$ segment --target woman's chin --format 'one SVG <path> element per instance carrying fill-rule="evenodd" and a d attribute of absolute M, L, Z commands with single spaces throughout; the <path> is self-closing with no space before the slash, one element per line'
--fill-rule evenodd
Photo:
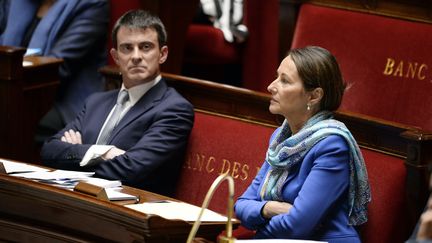
<path fill-rule="evenodd" d="M 278 109 L 276 109 L 271 106 L 269 106 L 269 112 L 272 114 L 278 114 L 280 113 L 276 110 Z"/>

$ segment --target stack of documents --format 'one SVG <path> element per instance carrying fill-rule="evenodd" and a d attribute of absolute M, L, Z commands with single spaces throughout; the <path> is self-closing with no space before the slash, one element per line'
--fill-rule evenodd
<path fill-rule="evenodd" d="M 11 176 L 20 177 L 29 179 L 56 186 L 64 188 L 71 189 L 80 181 L 84 180 L 84 181 L 91 177 L 95 173 L 93 172 L 67 171 L 68 170 L 55 170 L 53 171 L 39 171 L 31 172 L 17 173 L 11 174 Z"/>
<path fill-rule="evenodd" d="M 8 160 L 0 159 L 0 163 L 2 163 L 7 173 L 11 176 L 25 178 L 67 189 L 72 190 L 81 180 L 99 187 L 105 188 L 107 195 L 110 200 L 137 200 L 136 196 L 120 192 L 122 184 L 120 180 L 109 180 L 93 177 L 94 172 L 69 171 L 67 170 L 56 170 L 52 171 L 44 168 L 24 163 L 20 163 Z"/>

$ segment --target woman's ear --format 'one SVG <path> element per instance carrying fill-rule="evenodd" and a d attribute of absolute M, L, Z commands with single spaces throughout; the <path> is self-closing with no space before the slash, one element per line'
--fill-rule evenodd
<path fill-rule="evenodd" d="M 310 92 L 310 104 L 314 105 L 319 104 L 322 99 L 324 94 L 324 90 L 322 88 L 318 87 L 319 88 L 316 88 Z"/>

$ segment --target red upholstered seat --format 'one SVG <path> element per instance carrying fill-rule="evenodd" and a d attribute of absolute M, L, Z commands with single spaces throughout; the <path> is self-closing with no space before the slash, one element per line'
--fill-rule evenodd
<path fill-rule="evenodd" d="M 235 199 L 244 192 L 244 191 L 251 182 L 264 160 L 267 147 L 270 136 L 275 128 L 247 122 L 227 117 L 196 112 L 194 125 L 188 145 L 187 158 L 183 166 L 177 187 L 176 198 L 189 203 L 201 206 L 205 196 L 212 183 L 219 175 L 228 171 L 235 181 Z M 228 185 L 224 181 L 213 196 L 213 198 L 208 208 L 226 215 Z"/>
<path fill-rule="evenodd" d="M 385 242 L 402 243 L 407 238 L 409 234 L 406 223 L 407 219 L 406 201 L 405 200 L 406 170 L 403 159 L 387 155 L 366 149 L 361 149 L 366 163 L 372 196 L 372 200 L 368 208 L 368 222 L 361 229 L 362 242 L 367 243 L 381 243 Z"/>
<path fill-rule="evenodd" d="M 275 0 L 266 1 L 264 5 L 261 0 L 248 0 L 244 2 L 244 22 L 249 31 L 249 36 L 246 42 L 241 44 L 234 44 L 226 42 L 221 31 L 210 25 L 205 25 L 191 24 L 188 31 L 185 51 L 184 56 L 184 62 L 185 68 L 183 73 L 187 76 L 191 76 L 213 81 L 238 85 L 241 83 L 242 87 L 254 90 L 266 92 L 266 88 L 273 78 L 279 63 L 278 56 L 279 41 L 278 31 L 279 1 Z M 235 74 L 232 72 L 240 72 Z"/>
<path fill-rule="evenodd" d="M 318 45 L 328 49 L 335 55 L 339 62 L 345 79 L 351 86 L 345 95 L 341 109 L 359 113 L 432 131 L 432 110 L 429 106 L 432 102 L 432 56 L 430 52 L 432 48 L 432 25 L 363 13 L 318 6 L 304 3 L 301 7 L 295 32 L 292 47 L 300 47 L 308 45 Z"/>
<path fill-rule="evenodd" d="M 185 50 L 187 54 L 187 59 L 191 62 L 195 63 L 208 64 L 213 64 L 228 63 L 226 64 L 236 63 L 240 61 L 241 46 L 239 45 L 227 42 L 223 39 L 223 35 L 221 30 L 207 25 L 198 24 L 194 24 L 189 26 L 187 36 L 187 45 Z M 212 57 L 210 58 L 202 58 L 204 57 Z"/>

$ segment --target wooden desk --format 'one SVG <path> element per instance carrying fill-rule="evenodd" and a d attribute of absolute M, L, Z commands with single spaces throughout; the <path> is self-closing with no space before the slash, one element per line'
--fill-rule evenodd
<path fill-rule="evenodd" d="M 35 242 L 185 242 L 193 224 L 178 220 L 169 220 L 153 215 L 147 215 L 125 207 L 118 203 L 103 201 L 87 195 L 25 179 L 13 177 L 5 174 L 0 174 L 0 241 Z M 218 234 L 225 229 L 225 223 L 201 223 L 197 237 L 215 240 Z M 130 194 L 139 195 L 141 203 L 148 201 L 167 199 L 176 200 L 156 194 L 129 187 L 124 187 L 123 191 Z"/>
<path fill-rule="evenodd" d="M 22 58 L 25 52 L 24 48 L 0 46 L 0 111 L 1 115 L 0 124 L 0 156 L 23 161 L 30 162 L 39 161 L 39 150 L 34 144 L 33 139 L 36 126 L 41 117 L 49 110 L 53 103 L 55 95 L 56 89 L 59 83 L 58 68 L 62 61 L 61 59 L 45 57 L 30 57 Z M 32 65 L 23 66 L 23 60 Z"/>

